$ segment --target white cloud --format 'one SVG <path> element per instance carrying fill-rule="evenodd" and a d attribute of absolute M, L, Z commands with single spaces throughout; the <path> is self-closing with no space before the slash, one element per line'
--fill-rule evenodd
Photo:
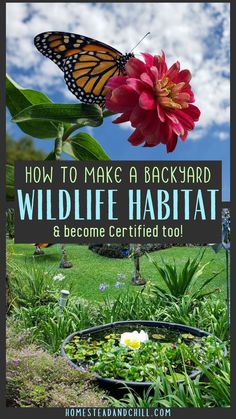
<path fill-rule="evenodd" d="M 116 3 L 109 4 L 97 3 L 7 3 L 7 65 L 9 73 L 17 76 L 17 81 L 25 86 L 44 89 L 51 98 L 56 91 L 63 93 L 65 100 L 76 100 L 66 87 L 61 71 L 51 62 L 40 55 L 33 45 L 33 38 L 38 33 L 49 30 L 69 31 L 90 36 L 112 45 L 123 52 L 129 52 L 146 32 L 151 31 L 151 35 L 144 40 L 135 51 L 137 55 L 141 52 L 146 51 L 153 53 L 160 53 L 161 49 L 165 50 L 169 66 L 178 59 L 181 63 L 182 68 L 189 68 L 193 75 L 192 84 L 196 98 L 196 103 L 200 108 L 202 113 L 198 128 L 191 136 L 195 140 L 214 125 L 229 124 L 229 27 L 229 4 L 223 3 Z"/>
<path fill-rule="evenodd" d="M 229 136 L 230 135 L 226 132 L 224 131 L 220 131 L 216 133 L 217 138 L 221 141 L 225 141 L 228 140 Z"/>
<path fill-rule="evenodd" d="M 195 141 L 199 140 L 200 139 L 204 136 L 204 128 L 199 127 L 199 123 L 194 130 L 190 132 L 188 136 L 188 140 Z"/>

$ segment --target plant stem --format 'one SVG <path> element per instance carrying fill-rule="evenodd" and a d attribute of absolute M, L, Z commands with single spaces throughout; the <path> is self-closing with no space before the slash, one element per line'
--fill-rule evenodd
<path fill-rule="evenodd" d="M 73 125 L 69 128 L 67 129 L 62 137 L 62 142 L 66 141 L 67 138 L 75 131 L 81 128 L 81 125 L 79 124 L 75 124 Z"/>
<path fill-rule="evenodd" d="M 54 148 L 55 160 L 59 160 L 61 155 L 62 149 L 62 140 L 64 132 L 64 129 L 63 124 L 60 124 L 58 128 L 58 134 L 56 139 L 55 140 Z"/>
<path fill-rule="evenodd" d="M 62 142 L 66 141 L 69 136 L 75 131 L 81 128 L 83 126 L 79 124 L 73 124 L 72 126 L 67 129 L 64 133 L 63 137 L 62 138 Z M 109 117 L 110 116 L 115 115 L 115 114 L 107 110 L 103 112 L 103 118 Z"/>

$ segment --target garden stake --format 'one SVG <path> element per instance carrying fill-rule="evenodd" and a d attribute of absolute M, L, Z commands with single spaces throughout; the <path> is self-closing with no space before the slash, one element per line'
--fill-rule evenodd
<path fill-rule="evenodd" d="M 69 261 L 68 260 L 67 254 L 65 249 L 65 245 L 63 244 L 61 244 L 61 249 L 62 257 L 60 263 L 60 268 L 71 268 L 73 266 L 71 262 Z"/>
<path fill-rule="evenodd" d="M 133 249 L 134 267 L 134 273 L 131 281 L 133 285 L 144 285 L 146 284 L 146 280 L 143 278 L 142 277 L 140 271 L 140 257 L 142 253 L 141 252 L 141 245 L 139 244 L 134 244 L 132 245 Z"/>
<path fill-rule="evenodd" d="M 68 299 L 69 295 L 70 294 L 68 290 L 61 290 L 59 303 L 60 313 L 61 313 L 65 306 Z"/>

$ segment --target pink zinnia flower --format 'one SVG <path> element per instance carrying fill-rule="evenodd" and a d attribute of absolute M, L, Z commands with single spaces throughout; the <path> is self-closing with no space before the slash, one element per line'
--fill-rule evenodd
<path fill-rule="evenodd" d="M 190 85 L 191 73 L 187 70 L 180 70 L 180 63 L 177 61 L 168 69 L 165 58 L 164 51 L 161 56 L 153 56 L 149 54 L 142 54 L 144 58 L 145 62 L 135 58 L 130 58 L 125 67 L 126 73 L 122 76 L 111 77 L 107 83 L 106 108 L 112 112 L 123 114 L 112 122 L 119 123 L 130 121 L 135 130 L 129 138 L 132 145 L 139 145 L 144 143 L 144 146 L 152 147 L 161 143 L 166 144 L 167 152 L 172 152 L 176 147 L 178 135 L 184 142 L 188 134 L 195 126 L 194 122 L 199 120 L 200 111 L 196 106 L 192 105 L 195 99 Z"/>

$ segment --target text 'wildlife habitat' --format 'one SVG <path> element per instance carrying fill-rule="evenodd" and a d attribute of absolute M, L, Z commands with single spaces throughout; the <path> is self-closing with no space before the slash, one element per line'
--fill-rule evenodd
<path fill-rule="evenodd" d="M 16 162 L 15 167 L 16 233 L 16 242 L 26 243 L 39 242 L 59 243 L 64 242 L 121 242 L 125 243 L 140 242 L 167 242 L 194 243 L 219 242 L 221 238 L 221 163 L 209 161 L 200 162 L 168 161 L 157 162 L 149 161 L 136 162 L 128 161 L 96 161 L 70 162 L 66 161 L 54 162 L 47 161 L 43 162 Z"/>

